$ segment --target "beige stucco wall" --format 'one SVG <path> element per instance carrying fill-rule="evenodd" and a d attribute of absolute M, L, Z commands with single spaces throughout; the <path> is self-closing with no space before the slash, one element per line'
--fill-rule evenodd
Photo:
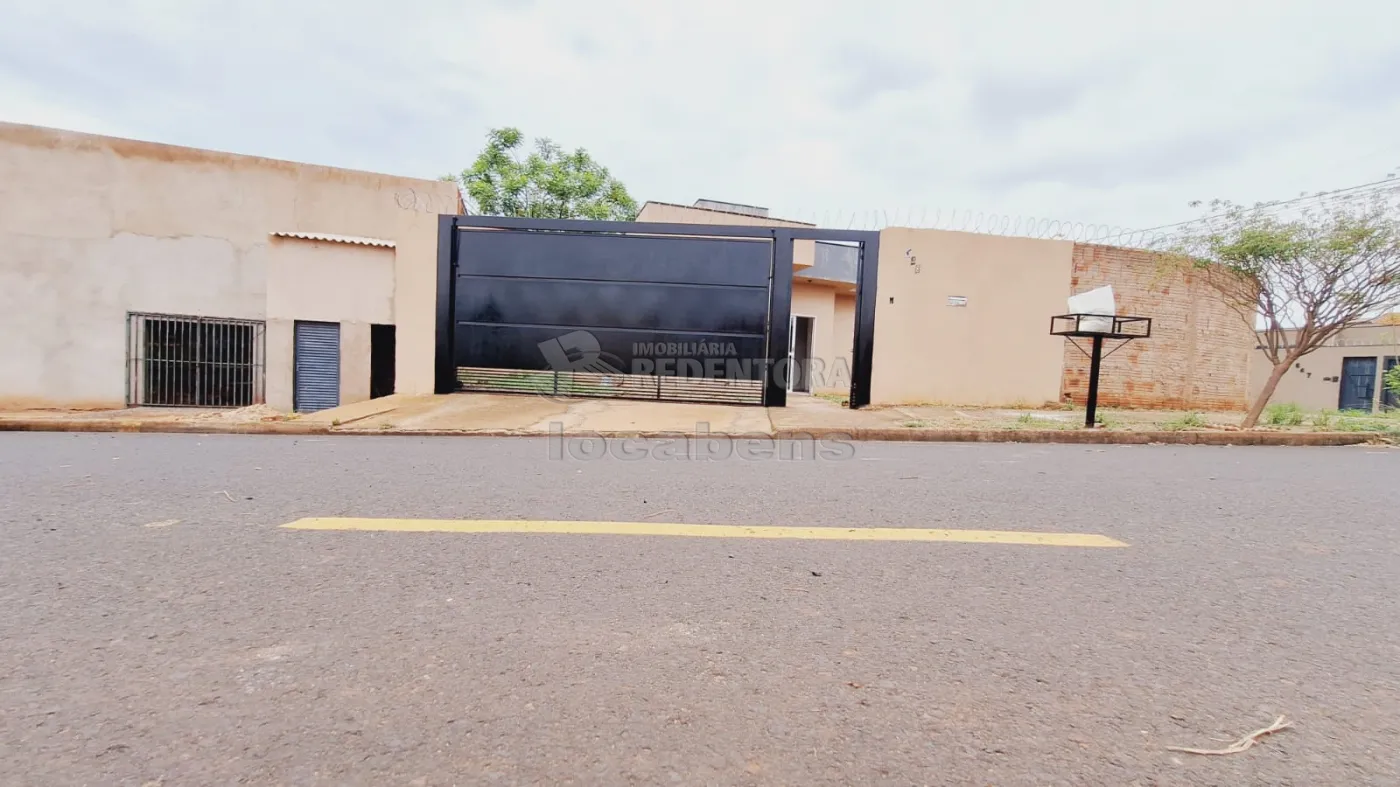
<path fill-rule="evenodd" d="M 455 185 L 12 124 L 0 123 L 0 335 L 7 339 L 0 357 L 0 406 L 120 406 L 125 398 L 126 315 L 130 311 L 273 320 L 267 336 L 284 332 L 274 324 L 281 319 L 327 319 L 355 322 L 387 321 L 397 323 L 397 386 L 402 393 L 432 392 L 437 214 L 459 212 Z M 395 242 L 397 248 L 364 254 L 355 247 L 320 249 L 306 241 L 271 238 L 279 230 L 379 238 Z M 290 386 L 290 356 L 267 344 L 267 399 L 280 402 Z"/>
<path fill-rule="evenodd" d="M 641 208 L 636 220 L 642 222 L 777 227 L 812 228 L 812 224 L 773 218 L 759 217 L 733 212 L 656 202 L 647 202 Z M 815 261 L 815 240 L 794 240 L 793 245 L 793 270 L 800 270 L 812 267 Z"/>
<path fill-rule="evenodd" d="M 392 324 L 394 320 L 394 249 L 350 244 L 273 237 L 269 246 L 267 262 L 267 317 L 338 322 L 345 321 Z"/>
<path fill-rule="evenodd" d="M 946 231 L 892 228 L 881 231 L 872 382 L 872 404 L 933 403 L 980 405 L 1040 404 L 1058 399 L 1063 359 L 1062 340 L 1048 335 L 1049 316 L 1063 312 L 1069 289 L 1073 242 L 1015 238 Z M 967 306 L 948 306 L 949 296 L 967 297 Z"/>
<path fill-rule="evenodd" d="M 1377 376 L 1372 403 L 1373 410 L 1379 407 L 1383 390 L 1383 376 L 1386 358 L 1400 356 L 1400 326 L 1364 326 L 1346 330 L 1328 344 L 1303 357 L 1282 377 L 1270 401 L 1278 404 L 1293 403 L 1307 410 L 1336 410 L 1340 401 L 1340 378 L 1344 359 L 1351 357 L 1372 357 L 1377 359 Z M 1250 354 L 1248 374 L 1248 395 L 1251 402 L 1260 393 L 1272 370 L 1272 365 L 1261 349 L 1256 349 Z"/>
<path fill-rule="evenodd" d="M 370 396 L 371 348 L 371 322 L 343 321 L 340 325 L 340 344 L 341 358 L 340 381 L 340 403 L 345 404 L 368 400 Z"/>
<path fill-rule="evenodd" d="M 270 319 L 266 321 L 265 340 L 265 364 L 267 369 L 292 369 L 294 361 L 294 319 Z M 288 412 L 292 411 L 294 404 L 293 374 L 275 374 L 267 377 L 265 385 L 265 401 L 269 406 L 281 411 Z"/>
<path fill-rule="evenodd" d="M 833 352 L 840 369 L 848 376 L 852 370 L 852 352 L 854 344 L 855 318 L 855 295 L 837 293 L 834 299 Z M 849 379 L 844 388 L 849 391 Z"/>

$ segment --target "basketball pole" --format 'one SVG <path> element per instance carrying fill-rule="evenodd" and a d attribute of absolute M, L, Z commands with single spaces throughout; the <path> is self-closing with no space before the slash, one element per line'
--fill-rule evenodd
<path fill-rule="evenodd" d="M 1091 428 L 1095 426 L 1100 371 L 1103 341 L 1103 335 L 1094 335 L 1092 345 L 1091 360 L 1087 398 L 1085 428 Z"/>

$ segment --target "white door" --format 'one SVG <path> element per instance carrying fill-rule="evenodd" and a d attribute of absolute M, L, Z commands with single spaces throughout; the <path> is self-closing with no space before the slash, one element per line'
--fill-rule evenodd
<path fill-rule="evenodd" d="M 787 365 L 785 374 L 786 380 L 786 389 L 790 394 L 793 390 L 793 382 L 796 375 L 794 374 L 796 330 L 797 316 L 790 316 L 789 335 L 789 344 L 787 358 Z"/>

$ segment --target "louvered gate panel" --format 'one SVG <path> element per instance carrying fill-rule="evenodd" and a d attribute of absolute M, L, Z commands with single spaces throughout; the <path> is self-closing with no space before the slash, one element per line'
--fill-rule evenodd
<path fill-rule="evenodd" d="M 340 327 L 338 323 L 309 322 L 297 321 L 295 325 L 294 408 L 296 412 L 312 412 L 336 407 L 339 403 L 340 371 Z"/>

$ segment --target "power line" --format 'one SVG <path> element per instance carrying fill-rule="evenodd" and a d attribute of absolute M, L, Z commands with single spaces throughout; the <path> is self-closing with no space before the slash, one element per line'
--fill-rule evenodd
<path fill-rule="evenodd" d="M 1367 189 L 1379 192 L 1387 190 L 1381 187 L 1388 186 L 1394 189 L 1400 189 L 1400 180 L 1393 178 L 1388 178 L 1382 180 L 1327 192 L 1303 196 L 1292 199 L 1262 205 L 1259 209 L 1272 213 L 1277 209 L 1288 205 L 1315 200 L 1322 200 L 1339 195 L 1352 193 Z M 1180 227 L 1227 216 L 1227 212 L 1170 224 L 1146 228 L 1138 232 L 1152 232 Z"/>

